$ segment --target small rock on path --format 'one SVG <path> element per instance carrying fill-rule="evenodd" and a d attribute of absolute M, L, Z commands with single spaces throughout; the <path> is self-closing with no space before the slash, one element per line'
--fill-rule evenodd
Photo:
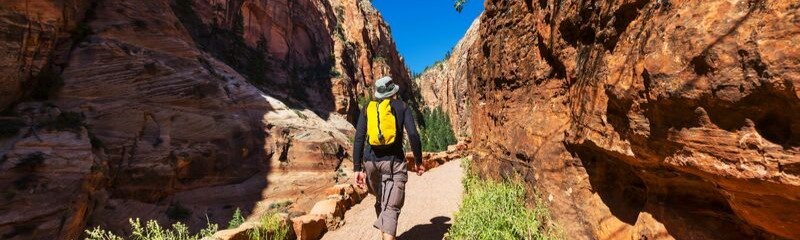
<path fill-rule="evenodd" d="M 409 172 L 409 180 L 406 185 L 406 195 L 405 204 L 401 211 L 397 232 L 399 240 L 424 239 L 442 239 L 453 222 L 453 213 L 458 210 L 462 200 L 463 187 L 462 183 L 463 171 L 459 160 L 454 160 L 430 170 L 421 176 L 417 176 L 416 173 Z M 360 240 L 373 240 L 380 239 L 380 231 L 372 226 L 376 218 L 374 210 L 375 197 L 370 195 L 359 204 L 355 206 L 345 214 L 345 224 L 340 228 L 325 234 L 322 240 Z"/>

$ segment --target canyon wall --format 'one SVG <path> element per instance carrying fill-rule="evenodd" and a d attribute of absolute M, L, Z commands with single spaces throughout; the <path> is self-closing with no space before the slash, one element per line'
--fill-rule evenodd
<path fill-rule="evenodd" d="M 470 55 L 476 50 L 473 46 L 478 42 L 480 23 L 480 16 L 473 21 L 473 22 L 462 38 L 455 46 L 447 57 L 441 61 L 429 67 L 413 81 L 417 86 L 424 107 L 433 108 L 441 107 L 448 115 L 451 121 L 454 132 L 457 138 L 461 139 L 467 137 L 471 131 L 470 117 L 469 112 L 470 106 L 467 100 L 468 80 L 472 77 L 469 66 Z"/>
<path fill-rule="evenodd" d="M 58 44 L 63 44 L 63 40 L 73 34 L 77 36 L 81 34 L 83 29 L 78 27 L 78 23 L 83 19 L 90 4 L 88 0 L 44 1 L 25 1 L 3 0 L 0 4 L 0 18 L 2 22 L 0 29 L 3 33 L 0 43 L 0 86 L 0 109 L 6 109 L 25 95 L 38 99 L 46 98 L 50 86 L 35 79 L 39 72 L 43 72 L 47 75 L 59 69 L 52 70 L 50 64 L 53 60 L 53 54 Z"/>
<path fill-rule="evenodd" d="M 334 183 L 348 155 L 353 127 L 348 121 L 357 114 L 357 98 L 371 93 L 370 84 L 381 75 L 392 75 L 410 100 L 411 79 L 392 39 L 389 27 L 367 0 L 177 0 L 135 1 L 113 0 L 38 1 L 0 0 L 0 29 L 5 30 L 0 45 L 1 56 L 0 99 L 2 129 L 0 139 L 0 192 L 0 239 L 76 239 L 85 228 L 100 226 L 124 235 L 128 218 L 156 219 L 165 224 L 176 221 L 186 222 L 194 230 L 210 221 L 224 226 L 236 207 L 250 213 L 265 209 L 271 201 L 292 200 L 296 205 L 313 204 L 324 189 Z"/>
<path fill-rule="evenodd" d="M 470 78 L 468 90 L 475 168 L 488 176 L 497 178 L 521 175 L 530 190 L 548 205 L 555 219 L 570 239 L 800 239 L 800 144 L 800 74 L 800 5 L 796 1 L 662 0 L 633 0 L 599 1 L 590 0 L 528 1 L 488 0 L 481 20 L 478 41 L 470 57 Z"/>

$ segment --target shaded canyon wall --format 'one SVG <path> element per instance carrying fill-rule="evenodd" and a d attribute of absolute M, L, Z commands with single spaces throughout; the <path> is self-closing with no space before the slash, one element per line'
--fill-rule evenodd
<path fill-rule="evenodd" d="M 800 71 L 800 5 L 794 1 L 711 1 L 642 0 L 596 1 L 590 0 L 528 1 L 487 0 L 480 24 L 478 42 L 470 53 L 467 92 L 476 169 L 495 178 L 521 174 L 530 190 L 543 199 L 570 239 L 741 239 L 800 239 L 800 149 L 799 93 Z"/>
<path fill-rule="evenodd" d="M 337 169 L 348 163 L 349 136 L 354 130 L 348 120 L 354 117 L 358 96 L 368 94 L 369 87 L 376 78 L 390 73 L 405 89 L 402 94 L 410 96 L 410 77 L 392 39 L 389 27 L 367 0 L 308 0 L 286 1 L 246 0 L 183 0 L 131 1 L 115 0 L 35 1 L 0 0 L 1 51 L 0 104 L 2 125 L 0 140 L 0 192 L 0 239 L 78 239 L 84 228 L 99 225 L 122 234 L 128 218 L 156 219 L 164 223 L 183 221 L 195 230 L 208 220 L 224 225 L 236 207 L 255 212 L 259 201 L 287 199 L 303 202 L 334 183 Z"/>

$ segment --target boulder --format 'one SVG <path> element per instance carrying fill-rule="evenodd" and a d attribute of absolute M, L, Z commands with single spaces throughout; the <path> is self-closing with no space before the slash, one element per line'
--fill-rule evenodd
<path fill-rule="evenodd" d="M 326 221 L 324 216 L 318 215 L 304 215 L 292 219 L 293 225 L 293 229 L 297 237 L 297 240 L 315 240 L 321 238 L 323 234 L 327 231 Z"/>
<path fill-rule="evenodd" d="M 310 211 L 309 214 L 313 215 L 317 215 L 324 216 L 327 218 L 334 217 L 343 218 L 345 210 L 345 207 L 340 197 L 337 195 L 331 198 L 317 202 L 314 206 Z"/>

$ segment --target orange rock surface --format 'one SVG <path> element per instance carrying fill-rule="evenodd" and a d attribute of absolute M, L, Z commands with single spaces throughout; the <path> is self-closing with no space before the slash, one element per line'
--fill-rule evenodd
<path fill-rule="evenodd" d="M 800 39 L 800 5 L 794 1 L 679 1 L 675 0 L 575 1 L 510 1 L 488 0 L 480 24 L 480 35 L 470 58 L 469 99 L 475 169 L 495 178 L 520 173 L 531 191 L 546 201 L 556 219 L 571 239 L 770 239 L 777 238 L 800 239 L 800 167 L 800 88 L 800 51 L 796 46 Z"/>
<path fill-rule="evenodd" d="M 432 108 L 441 107 L 447 114 L 450 118 L 453 130 L 457 138 L 462 139 L 466 138 L 471 131 L 470 116 L 470 107 L 467 96 L 469 78 L 471 78 L 470 63 L 470 55 L 477 51 L 473 46 L 478 40 L 480 25 L 480 16 L 471 25 L 463 37 L 456 45 L 453 49 L 448 58 L 444 59 L 439 63 L 431 66 L 418 77 L 414 80 L 419 88 L 419 92 L 425 107 Z"/>

